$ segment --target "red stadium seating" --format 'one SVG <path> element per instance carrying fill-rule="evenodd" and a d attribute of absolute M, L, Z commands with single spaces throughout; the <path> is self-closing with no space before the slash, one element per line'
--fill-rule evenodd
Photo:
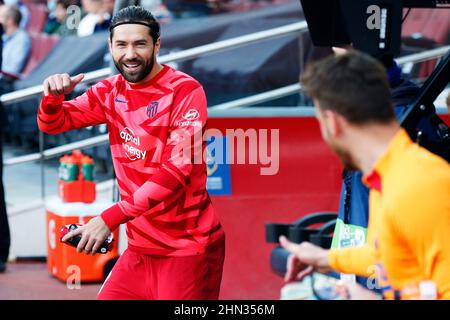
<path fill-rule="evenodd" d="M 21 2 L 27 5 L 28 4 L 40 4 L 47 5 L 47 1 L 45 0 L 22 0 Z"/>
<path fill-rule="evenodd" d="M 24 69 L 22 73 L 22 77 L 24 77 L 31 73 L 36 66 L 42 61 L 56 44 L 59 40 L 59 36 L 53 35 L 51 36 L 46 34 L 40 33 L 32 33 L 30 34 L 32 41 L 32 47 L 30 56 Z"/>
<path fill-rule="evenodd" d="M 448 11 L 444 9 L 440 10 L 432 9 L 412 9 L 402 26 L 402 35 L 403 43 L 410 49 L 417 52 L 427 49 L 431 49 L 440 45 L 447 44 L 450 36 L 450 21 Z M 414 76 L 418 78 L 423 79 L 429 76 L 433 70 L 436 64 L 436 59 L 427 61 L 421 63 L 420 67 L 417 71 Z M 404 16 L 408 10 L 404 10 Z"/>
<path fill-rule="evenodd" d="M 30 12 L 30 21 L 28 22 L 27 29 L 28 32 L 42 32 L 46 23 L 48 14 L 47 7 L 47 6 L 43 4 L 31 3 L 27 3 L 26 5 L 28 8 Z"/>
<path fill-rule="evenodd" d="M 433 11 L 432 9 L 412 9 L 408 15 L 406 19 L 402 25 L 402 37 L 410 37 L 412 34 L 422 32 L 426 25 Z M 404 8 L 403 13 L 404 17 L 408 10 Z"/>
<path fill-rule="evenodd" d="M 421 32 L 425 38 L 433 39 L 437 44 L 445 44 L 449 38 L 450 32 L 450 13 L 445 9 L 440 10 L 432 10 L 429 20 L 427 24 Z"/>
<path fill-rule="evenodd" d="M 440 10 L 432 9 L 412 9 L 402 26 L 402 37 L 406 38 L 410 37 L 414 34 L 420 34 L 424 38 L 431 40 L 438 44 L 445 44 L 448 39 L 450 32 L 450 21 L 448 11 L 444 9 Z"/>

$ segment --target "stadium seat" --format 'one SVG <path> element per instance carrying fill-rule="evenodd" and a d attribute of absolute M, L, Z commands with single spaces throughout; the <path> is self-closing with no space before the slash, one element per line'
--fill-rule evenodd
<path fill-rule="evenodd" d="M 406 38 L 410 37 L 415 38 L 425 38 L 433 41 L 438 44 L 445 44 L 448 40 L 450 32 L 450 21 L 447 10 L 419 9 L 413 9 L 408 16 L 402 25 L 402 37 Z"/>
<path fill-rule="evenodd" d="M 409 54 L 410 53 L 419 52 L 425 49 L 432 49 L 440 45 L 447 44 L 450 38 L 450 22 L 447 10 L 419 9 L 412 9 L 402 26 L 402 41 Z M 423 62 L 415 67 L 411 74 L 412 77 L 423 79 L 430 75 L 436 65 L 437 60 L 436 59 Z M 406 14 L 406 9 L 403 13 Z"/>
<path fill-rule="evenodd" d="M 19 102 L 10 105 L 7 117 L 8 129 L 11 138 L 23 145 L 25 141 L 30 140 L 29 137 L 36 138 L 36 134 L 37 128 L 35 112 L 33 108 L 27 107 L 27 102 Z M 44 59 L 59 40 L 59 36 L 50 36 L 45 34 L 35 33 L 30 34 L 32 42 L 31 52 L 24 69 L 21 74 L 20 79 L 26 78 Z M 39 103 L 36 97 L 31 104 Z"/>
<path fill-rule="evenodd" d="M 50 36 L 46 34 L 38 33 L 31 33 L 30 36 L 32 40 L 32 47 L 30 56 L 26 64 L 22 73 L 22 78 L 30 74 L 33 70 L 47 55 L 56 44 L 59 40 L 59 36 L 54 35 Z"/>
<path fill-rule="evenodd" d="M 430 39 L 434 40 L 437 44 L 441 45 L 446 44 L 449 39 L 450 33 L 450 20 L 449 11 L 442 9 L 444 10 L 432 10 L 428 22 L 422 31 L 421 31 L 424 37 Z"/>
<path fill-rule="evenodd" d="M 28 22 L 27 29 L 28 32 L 42 32 L 46 23 L 48 14 L 47 7 L 46 5 L 37 3 L 27 3 L 26 5 L 28 8 L 30 12 L 30 21 Z"/>
<path fill-rule="evenodd" d="M 412 9 L 402 25 L 402 37 L 409 37 L 416 33 L 420 32 L 424 29 L 428 22 L 429 18 L 432 14 L 433 10 L 429 9 Z M 407 11 L 408 10 L 404 10 L 404 17 Z"/>
<path fill-rule="evenodd" d="M 26 5 L 31 4 L 40 4 L 47 5 L 47 0 L 22 0 L 21 2 Z"/>

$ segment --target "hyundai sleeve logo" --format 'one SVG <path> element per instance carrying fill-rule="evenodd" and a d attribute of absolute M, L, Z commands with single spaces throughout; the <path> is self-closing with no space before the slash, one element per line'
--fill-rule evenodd
<path fill-rule="evenodd" d="M 198 119 L 200 116 L 199 112 L 198 111 L 194 109 L 191 109 L 187 111 L 182 117 L 183 118 L 186 120 L 191 121 Z"/>

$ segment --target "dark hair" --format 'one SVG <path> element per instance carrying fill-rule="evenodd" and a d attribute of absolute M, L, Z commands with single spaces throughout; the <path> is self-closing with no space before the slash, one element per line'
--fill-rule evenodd
<path fill-rule="evenodd" d="M 17 7 L 13 6 L 9 6 L 6 13 L 6 16 L 13 19 L 14 23 L 18 26 L 19 26 L 22 19 L 22 15 L 20 11 Z"/>
<path fill-rule="evenodd" d="M 113 32 L 115 27 L 121 24 L 136 23 L 145 25 L 149 27 L 149 31 L 154 43 L 155 43 L 160 36 L 160 25 L 151 13 L 151 12 L 139 6 L 132 5 L 122 9 L 113 16 L 109 29 L 110 29 L 110 38 L 112 42 Z"/>
<path fill-rule="evenodd" d="M 358 124 L 373 123 L 386 123 L 392 121 L 395 117 L 394 111 L 391 99 L 391 93 L 385 69 L 382 64 L 375 59 L 366 54 L 352 50 L 343 55 L 331 56 L 309 65 L 301 76 L 300 80 L 303 85 L 303 90 L 310 96 L 319 101 L 320 107 L 322 109 L 334 110 L 352 123 Z"/>
<path fill-rule="evenodd" d="M 57 5 L 60 5 L 66 9 L 67 9 L 72 5 L 79 5 L 79 1 L 77 0 L 57 0 Z"/>

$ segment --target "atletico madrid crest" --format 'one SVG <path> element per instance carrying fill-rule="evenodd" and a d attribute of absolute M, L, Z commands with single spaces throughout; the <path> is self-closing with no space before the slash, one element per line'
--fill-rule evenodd
<path fill-rule="evenodd" d="M 153 118 L 156 114 L 158 109 L 158 104 L 160 104 L 156 101 L 152 102 L 150 102 L 147 108 L 147 114 L 149 118 Z"/>

